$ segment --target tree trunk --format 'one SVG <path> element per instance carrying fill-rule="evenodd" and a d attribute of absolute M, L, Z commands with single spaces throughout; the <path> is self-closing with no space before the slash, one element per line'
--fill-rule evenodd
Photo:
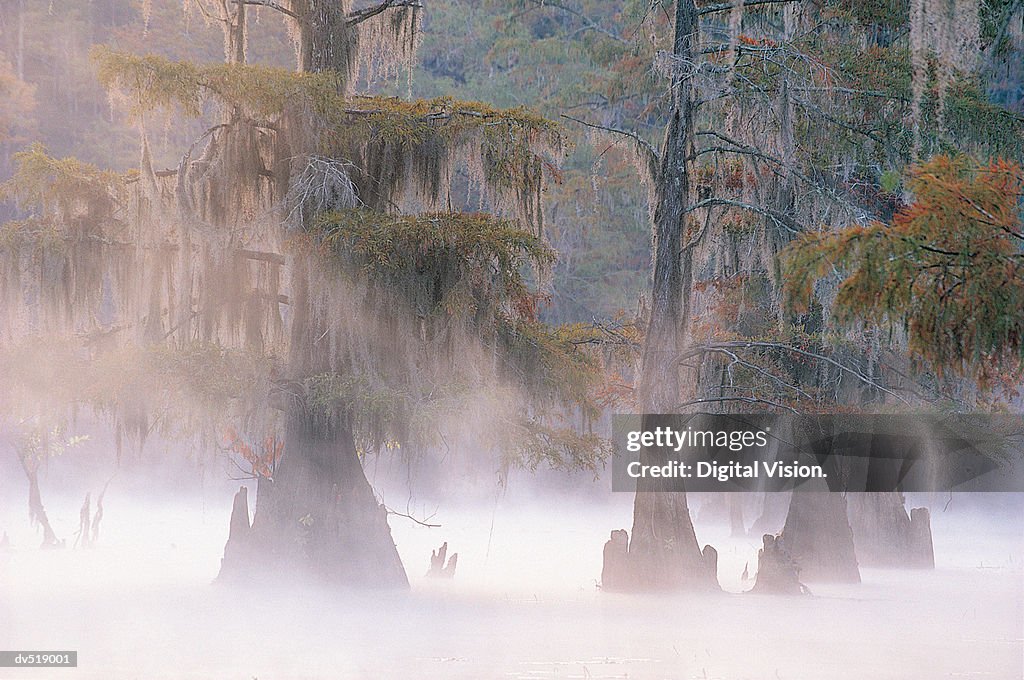
<path fill-rule="evenodd" d="M 63 542 L 58 540 L 52 528 L 42 502 L 38 479 L 38 460 L 31 454 L 18 451 L 18 457 L 29 483 L 29 510 L 30 520 L 33 525 L 37 524 L 42 527 L 44 534 L 42 548 L 59 547 Z"/>
<path fill-rule="evenodd" d="M 854 548 L 853 536 L 847 517 L 846 499 L 843 494 L 824 490 L 811 490 L 793 492 L 785 525 L 778 539 L 778 547 L 791 557 L 798 568 L 800 581 L 809 582 L 835 582 L 860 583 L 858 564 Z M 809 485 L 821 480 L 812 480 Z"/>
<path fill-rule="evenodd" d="M 234 3 L 230 0 L 226 0 L 224 6 L 224 13 L 225 57 L 227 62 L 231 64 L 244 64 L 246 60 L 247 23 L 246 6 L 243 2 Z"/>
<path fill-rule="evenodd" d="M 934 561 L 929 517 L 927 510 L 922 508 L 907 512 L 903 495 L 899 492 L 879 493 L 852 493 L 848 495 L 849 516 L 857 557 L 860 564 L 866 566 L 896 568 L 934 568 Z"/>
<path fill-rule="evenodd" d="M 680 399 L 680 378 L 679 359 L 690 311 L 690 294 L 692 286 L 691 249 L 684 246 L 690 193 L 689 164 L 693 146 L 693 97 L 691 81 L 684 67 L 693 60 L 698 28 L 698 14 L 693 0 L 679 0 L 676 6 L 673 54 L 675 65 L 671 83 L 672 111 L 666 130 L 657 182 L 656 202 L 654 212 L 654 248 L 651 308 L 638 387 L 639 402 L 645 414 L 671 413 L 677 410 Z M 698 545 L 684 492 L 661 490 L 663 480 L 641 479 L 637 484 L 628 557 L 629 578 L 623 590 L 653 590 L 687 588 L 717 588 L 717 574 L 709 569 Z M 645 450 L 641 455 L 644 464 L 659 464 L 658 455 Z M 608 571 L 615 572 L 618 566 L 605 564 Z"/>
<path fill-rule="evenodd" d="M 299 70 L 306 72 L 337 72 L 342 79 L 348 79 L 356 48 L 354 42 L 355 32 L 348 26 L 343 4 L 338 0 L 307 0 L 299 14 Z"/>
<path fill-rule="evenodd" d="M 325 424 L 298 412 L 289 421 L 284 455 L 272 479 L 260 478 L 255 516 L 251 527 L 247 530 L 247 508 L 237 496 L 232 523 L 232 536 L 226 545 L 220 578 L 225 581 L 246 578 L 259 569 L 269 575 L 284 573 L 306 577 L 316 581 L 356 587 L 407 588 L 408 581 L 388 526 L 386 509 L 378 503 L 357 455 L 351 428 L 345 423 Z"/>
<path fill-rule="evenodd" d="M 296 573 L 320 581 L 362 587 L 407 588 L 409 583 L 388 526 L 386 509 L 379 504 L 358 457 L 351 423 L 341 408 L 331 413 L 314 412 L 310 407 L 302 378 L 330 370 L 316 339 L 324 333 L 312 313 L 309 264 L 301 255 L 292 258 L 292 329 L 289 351 L 289 370 L 294 380 L 283 383 L 279 407 L 287 413 L 284 453 L 271 478 L 259 478 L 255 516 L 249 532 L 237 522 L 244 541 L 227 544 L 220 577 L 229 580 L 250 575 L 257 569 L 268 573 Z"/>
<path fill-rule="evenodd" d="M 671 82 L 672 111 L 663 146 L 654 213 L 654 260 L 650 319 L 647 331 L 639 386 L 640 402 L 645 413 L 654 414 L 675 412 L 681 400 L 679 360 L 690 312 L 690 295 L 692 286 L 691 249 L 684 247 L 690 191 L 689 164 L 693 146 L 693 112 L 692 85 L 683 67 L 692 61 L 697 40 L 698 16 L 693 0 L 678 0 L 676 7 L 674 45 L 675 68 Z M 660 490 L 661 480 L 639 480 L 635 497 L 632 537 L 629 549 L 635 587 L 643 590 L 671 588 L 717 588 L 717 575 L 707 569 L 695 535 L 685 493 Z M 644 460 L 645 464 L 656 464 L 662 461 Z"/>

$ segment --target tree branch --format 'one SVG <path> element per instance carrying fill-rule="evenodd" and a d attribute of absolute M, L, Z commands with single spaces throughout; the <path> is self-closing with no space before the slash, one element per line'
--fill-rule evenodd
<path fill-rule="evenodd" d="M 240 4 L 267 7 L 286 15 L 295 20 L 299 20 L 299 16 L 295 13 L 277 2 L 273 0 L 231 0 L 236 4 Z"/>
<path fill-rule="evenodd" d="M 891 390 L 886 388 L 870 377 L 859 371 L 843 364 L 827 356 L 782 343 L 762 341 L 731 341 L 698 346 L 681 356 L 680 361 L 690 356 L 694 356 L 701 353 L 716 351 L 724 348 L 739 349 L 760 348 L 777 349 L 825 362 L 837 368 L 841 371 L 852 375 L 865 384 L 895 398 L 906 405 L 911 405 L 906 399 Z"/>
<path fill-rule="evenodd" d="M 649 169 L 652 171 L 652 177 L 657 182 L 658 169 L 660 165 L 660 156 L 656 149 L 648 142 L 634 132 L 617 128 L 592 123 L 561 113 L 561 117 L 575 122 L 589 128 L 608 132 L 630 138 L 637 146 L 638 150 L 642 150 L 645 154 Z"/>
<path fill-rule="evenodd" d="M 699 405 L 707 403 L 728 402 L 739 402 L 753 404 L 761 404 L 771 406 L 775 408 L 788 410 L 796 414 L 800 414 L 794 407 L 769 400 L 755 397 L 738 396 L 730 397 L 714 397 L 700 398 L 676 405 L 673 410 L 680 410 L 685 407 Z"/>
<path fill-rule="evenodd" d="M 701 16 L 720 12 L 729 11 L 741 6 L 745 9 L 756 6 L 778 4 L 785 4 L 793 2 L 800 2 L 800 0 L 744 0 L 741 4 L 727 3 L 720 3 L 713 5 L 708 5 L 698 8 L 698 15 Z"/>
<path fill-rule="evenodd" d="M 529 0 L 538 8 L 547 8 L 556 9 L 566 13 L 579 19 L 584 23 L 584 28 L 588 30 L 592 30 L 623 44 L 631 44 L 631 41 L 624 38 L 601 26 L 595 21 L 581 12 L 562 3 L 557 1 L 547 0 Z"/>
<path fill-rule="evenodd" d="M 719 206 L 732 207 L 747 210 L 758 213 L 770 218 L 777 224 L 793 234 L 801 233 L 800 225 L 790 217 L 784 214 L 766 207 L 735 200 L 722 198 L 708 198 L 691 205 L 685 210 L 684 214 L 704 208 Z"/>
<path fill-rule="evenodd" d="M 417 0 L 385 0 L 378 5 L 350 12 L 346 17 L 346 21 L 349 26 L 354 26 L 382 13 L 388 9 L 407 8 L 422 8 L 422 4 Z"/>

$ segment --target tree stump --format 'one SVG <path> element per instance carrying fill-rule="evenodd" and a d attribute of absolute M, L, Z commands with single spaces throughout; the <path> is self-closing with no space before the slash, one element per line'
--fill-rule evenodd
<path fill-rule="evenodd" d="M 706 544 L 703 549 L 701 555 L 703 560 L 705 571 L 712 576 L 717 585 L 718 555 L 717 550 L 709 544 Z"/>
<path fill-rule="evenodd" d="M 437 551 L 432 551 L 430 562 L 430 568 L 427 573 L 427 577 L 449 579 L 453 578 L 457 565 L 458 553 L 453 553 L 445 565 L 448 546 L 447 542 L 444 542 Z"/>
<path fill-rule="evenodd" d="M 224 564 L 243 563 L 253 558 L 251 543 L 251 529 L 247 497 L 247 490 L 246 486 L 240 486 L 233 499 L 232 509 L 229 526 L 229 536 L 225 546 L 221 574 L 223 578 L 231 575 L 230 569 L 225 573 Z"/>
<path fill-rule="evenodd" d="M 849 517 L 858 560 L 862 565 L 889 568 L 932 568 L 934 564 L 929 516 L 926 509 L 916 509 L 918 519 L 916 525 L 906 509 L 904 496 L 899 491 L 876 493 L 852 493 L 848 495 Z"/>
<path fill-rule="evenodd" d="M 91 545 L 90 540 L 91 506 L 91 494 L 87 492 L 82 506 L 80 510 L 80 524 L 75 543 L 76 546 L 80 543 L 83 548 L 87 548 Z"/>
<path fill-rule="evenodd" d="M 932 535 L 930 524 L 930 513 L 928 508 L 913 508 L 910 513 L 910 536 L 908 556 L 908 566 L 913 567 L 933 569 L 935 565 Z"/>
<path fill-rule="evenodd" d="M 773 534 L 765 534 L 762 539 L 763 545 L 758 554 L 758 567 L 754 586 L 750 592 L 789 595 L 800 595 L 808 592 L 799 579 L 800 570 L 796 563 Z"/>
<path fill-rule="evenodd" d="M 629 586 L 629 577 L 628 532 L 624 530 L 613 530 L 610 534 L 610 538 L 605 544 L 603 552 L 603 565 L 601 577 L 601 589 L 611 591 L 620 591 L 627 590 Z"/>

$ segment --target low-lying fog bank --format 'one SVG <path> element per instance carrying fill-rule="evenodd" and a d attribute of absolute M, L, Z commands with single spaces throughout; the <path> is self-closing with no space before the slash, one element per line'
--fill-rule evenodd
<path fill-rule="evenodd" d="M 283 573 L 277 586 L 250 593 L 213 584 L 227 532 L 230 495 L 219 489 L 191 503 L 132 500 L 110 492 L 99 545 L 89 550 L 38 550 L 38 537 L 28 525 L 23 497 L 8 492 L 0 497 L 0 527 L 10 534 L 13 549 L 0 553 L 0 649 L 73 649 L 79 651 L 79 669 L 0 669 L 0 678 L 271 680 L 280 679 L 501 678 L 856 679 L 1021 678 L 1024 647 L 1024 548 L 1019 511 L 986 512 L 983 503 L 953 502 L 947 511 L 934 507 L 936 571 L 863 570 L 859 586 L 814 586 L 811 599 L 737 594 L 752 584 L 740 579 L 745 564 L 755 571 L 757 539 L 728 539 L 728 528 L 698 526 L 699 538 L 720 548 L 720 580 L 728 593 L 714 596 L 630 597 L 600 593 L 601 547 L 611 528 L 629 528 L 632 498 L 626 493 L 590 505 L 553 493 L 508 495 L 455 510 L 439 508 L 430 529 L 393 516 L 392 530 L 412 582 L 412 593 L 365 594 L 294 588 Z M 446 541 L 461 556 L 454 581 L 425 579 L 431 549 Z M 58 534 L 73 538 L 79 502 L 55 497 L 46 503 Z"/>

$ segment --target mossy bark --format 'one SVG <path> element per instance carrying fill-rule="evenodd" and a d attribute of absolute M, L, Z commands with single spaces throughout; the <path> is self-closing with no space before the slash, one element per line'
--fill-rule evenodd
<path fill-rule="evenodd" d="M 693 92 L 689 77 L 680 69 L 673 74 L 670 93 L 673 101 L 671 117 L 667 126 L 658 176 L 654 217 L 654 252 L 651 309 L 639 383 L 640 403 L 647 414 L 674 412 L 680 400 L 681 386 L 678 358 L 682 349 L 690 312 L 690 294 L 693 282 L 691 249 L 684 247 L 687 235 L 687 210 L 690 200 L 690 179 L 689 166 L 693 148 Z M 703 589 L 718 588 L 717 575 L 707 566 L 696 538 L 685 492 L 662 490 L 657 480 L 640 480 L 636 491 L 628 564 L 631 572 L 625 590 Z M 680 0 L 676 5 L 673 54 L 680 64 L 690 63 L 696 53 L 698 16 L 693 0 Z"/>
<path fill-rule="evenodd" d="M 298 10 L 299 40 L 299 70 L 307 72 L 335 72 L 342 78 L 348 78 L 354 58 L 355 45 L 354 32 L 347 22 L 345 3 L 334 0 L 307 0 L 295 4 Z"/>

